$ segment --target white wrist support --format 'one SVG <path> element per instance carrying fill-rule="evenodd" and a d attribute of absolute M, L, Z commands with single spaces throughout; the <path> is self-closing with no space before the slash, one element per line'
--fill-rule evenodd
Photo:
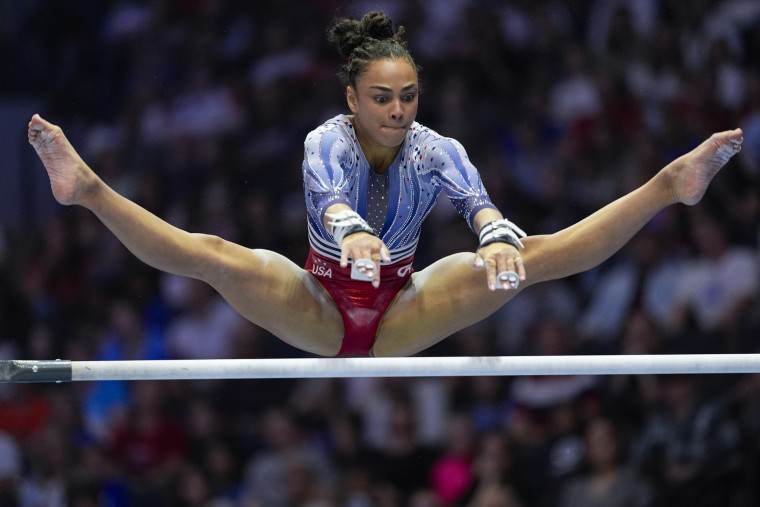
<path fill-rule="evenodd" d="M 327 224 L 331 227 L 330 231 L 337 244 L 341 246 L 343 239 L 352 234 L 359 232 L 367 232 L 374 235 L 376 233 L 359 214 L 352 210 L 346 210 L 331 214 L 325 214 L 330 220 Z"/>
<path fill-rule="evenodd" d="M 491 243 L 498 242 L 508 243 L 518 249 L 524 248 L 523 244 L 520 240 L 521 237 L 525 237 L 527 234 L 515 224 L 506 219 L 500 219 L 487 224 L 480 230 L 479 234 L 480 248 Z"/>

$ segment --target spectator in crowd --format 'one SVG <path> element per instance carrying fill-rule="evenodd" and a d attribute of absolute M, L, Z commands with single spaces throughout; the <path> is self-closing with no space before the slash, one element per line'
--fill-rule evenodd
<path fill-rule="evenodd" d="M 166 347 L 168 356 L 179 359 L 215 359 L 231 357 L 235 329 L 239 322 L 239 316 L 207 285 L 192 279 L 173 277 L 167 277 L 166 285 L 176 297 L 171 302 L 176 304 L 178 313 L 166 329 Z"/>
<path fill-rule="evenodd" d="M 21 475 L 22 469 L 22 455 L 21 450 L 15 440 L 3 431 L 0 435 L 0 499 L 3 505 L 14 505 L 18 504 L 18 490 L 19 488 L 18 479 Z"/>
<path fill-rule="evenodd" d="M 520 481 L 520 471 L 516 469 L 517 464 L 512 443 L 503 431 L 490 431 L 482 434 L 472 464 L 473 481 L 469 489 L 460 500 L 458 505 L 467 507 L 484 506 L 520 507 L 524 504 L 519 501 L 519 496 L 517 492 L 522 485 Z"/>
<path fill-rule="evenodd" d="M 160 381 L 146 381 L 135 384 L 133 388 L 131 410 L 115 423 L 108 449 L 128 489 L 129 501 L 132 505 L 165 505 L 173 498 L 175 481 L 179 479 L 184 468 L 184 457 L 187 450 L 187 431 L 179 421 L 168 411 L 169 397 L 168 386 Z"/>
<path fill-rule="evenodd" d="M 760 284 L 760 272 L 757 253 L 746 247 L 733 243 L 724 224 L 717 215 L 702 208 L 690 216 L 690 228 L 696 251 L 694 256 L 675 281 L 675 303 L 669 324 L 671 333 L 679 335 L 685 350 L 720 352 L 738 352 L 754 350 L 756 336 L 746 336 L 749 312 L 756 301 Z"/>
<path fill-rule="evenodd" d="M 651 411 L 635 438 L 632 450 L 632 464 L 654 486 L 653 506 L 707 506 L 730 503 L 740 441 L 739 429 L 728 413 L 726 400 L 702 399 L 695 377 L 687 375 L 662 375 L 659 379 L 659 397 L 657 408 Z"/>
<path fill-rule="evenodd" d="M 470 487 L 472 482 L 473 476 L 471 468 L 476 441 L 476 437 L 471 419 L 463 414 L 455 415 L 449 418 L 442 455 L 436 459 L 431 468 L 430 484 L 440 503 L 444 507 L 456 505 L 459 500 Z"/>
<path fill-rule="evenodd" d="M 245 464 L 241 495 L 244 500 L 274 507 L 288 507 L 291 497 L 298 492 L 291 490 L 290 472 L 296 472 L 295 467 L 299 468 L 303 482 L 298 487 L 314 487 L 323 492 L 332 492 L 334 477 L 334 467 L 323 450 L 310 436 L 289 411 L 283 408 L 271 408 L 261 418 L 261 429 L 262 447 Z"/>
<path fill-rule="evenodd" d="M 108 326 L 99 342 L 99 348 L 95 354 L 96 360 L 153 360 L 166 359 L 163 336 L 159 333 L 153 332 L 145 323 L 137 304 L 124 298 L 117 298 L 108 303 Z M 114 428 L 114 422 L 121 419 L 129 409 L 130 399 L 128 383 L 123 381 L 103 381 L 92 383 L 82 397 L 82 412 L 85 426 L 92 437 L 102 442 L 108 441 L 112 436 L 107 433 Z"/>
<path fill-rule="evenodd" d="M 571 479 L 562 487 L 557 505 L 561 507 L 648 507 L 650 499 L 649 486 L 637 476 L 636 471 L 626 465 L 627 460 L 624 441 L 620 435 L 620 430 L 612 419 L 600 418 L 591 421 L 586 428 L 584 454 L 588 470 Z"/>
<path fill-rule="evenodd" d="M 633 312 L 640 309 L 660 327 L 665 328 L 675 309 L 675 287 L 682 268 L 678 258 L 666 249 L 668 245 L 662 233 L 652 228 L 644 228 L 623 250 L 617 260 L 600 277 L 594 286 L 590 301 L 578 317 L 577 328 L 582 340 L 592 341 L 602 351 L 614 350 L 614 345 L 619 341 Z"/>
<path fill-rule="evenodd" d="M 402 501 L 406 501 L 422 484 L 428 484 L 430 480 L 430 475 L 437 453 L 434 449 L 420 443 L 417 438 L 414 416 L 414 411 L 409 399 L 405 397 L 399 397 L 393 401 L 390 410 L 390 426 L 386 441 L 375 452 L 371 459 L 370 464 L 374 479 Z"/>

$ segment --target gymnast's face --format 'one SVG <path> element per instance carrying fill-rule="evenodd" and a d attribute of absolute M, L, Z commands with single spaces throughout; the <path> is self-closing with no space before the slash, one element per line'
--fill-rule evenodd
<path fill-rule="evenodd" d="M 417 114 L 419 89 L 417 73 L 411 63 L 403 58 L 373 60 L 368 66 L 367 71 L 356 80 L 356 86 L 347 86 L 347 102 L 353 114 L 354 127 L 363 148 L 373 150 L 393 148 L 397 149 L 403 142 L 406 134 Z"/>

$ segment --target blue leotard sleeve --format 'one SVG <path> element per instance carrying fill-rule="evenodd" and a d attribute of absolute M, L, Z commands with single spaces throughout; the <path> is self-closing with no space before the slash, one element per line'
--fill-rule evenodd
<path fill-rule="evenodd" d="M 344 134 L 339 129 L 329 129 L 320 127 L 308 135 L 304 145 L 305 149 L 303 167 L 304 186 L 308 207 L 315 212 L 317 217 L 321 218 L 328 207 L 337 203 L 351 204 L 350 194 L 355 180 L 355 148 L 346 139 Z"/>
<path fill-rule="evenodd" d="M 450 200 L 460 214 L 472 228 L 474 216 L 482 209 L 487 208 L 496 209 L 484 187 L 479 173 L 470 160 L 463 146 L 454 139 L 437 136 L 425 146 L 422 153 L 425 163 L 426 170 L 432 171 L 435 182 L 441 186 L 445 194 Z"/>

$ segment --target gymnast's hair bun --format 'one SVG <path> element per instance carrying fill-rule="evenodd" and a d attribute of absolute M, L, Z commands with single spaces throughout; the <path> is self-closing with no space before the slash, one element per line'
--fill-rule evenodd
<path fill-rule="evenodd" d="M 348 59 L 354 50 L 371 38 L 380 41 L 390 39 L 402 44 L 403 26 L 394 31 L 393 22 L 386 14 L 378 11 L 373 11 L 366 14 L 359 20 L 347 18 L 338 19 L 328 30 L 327 39 L 331 46 L 338 50 L 341 58 Z"/>

